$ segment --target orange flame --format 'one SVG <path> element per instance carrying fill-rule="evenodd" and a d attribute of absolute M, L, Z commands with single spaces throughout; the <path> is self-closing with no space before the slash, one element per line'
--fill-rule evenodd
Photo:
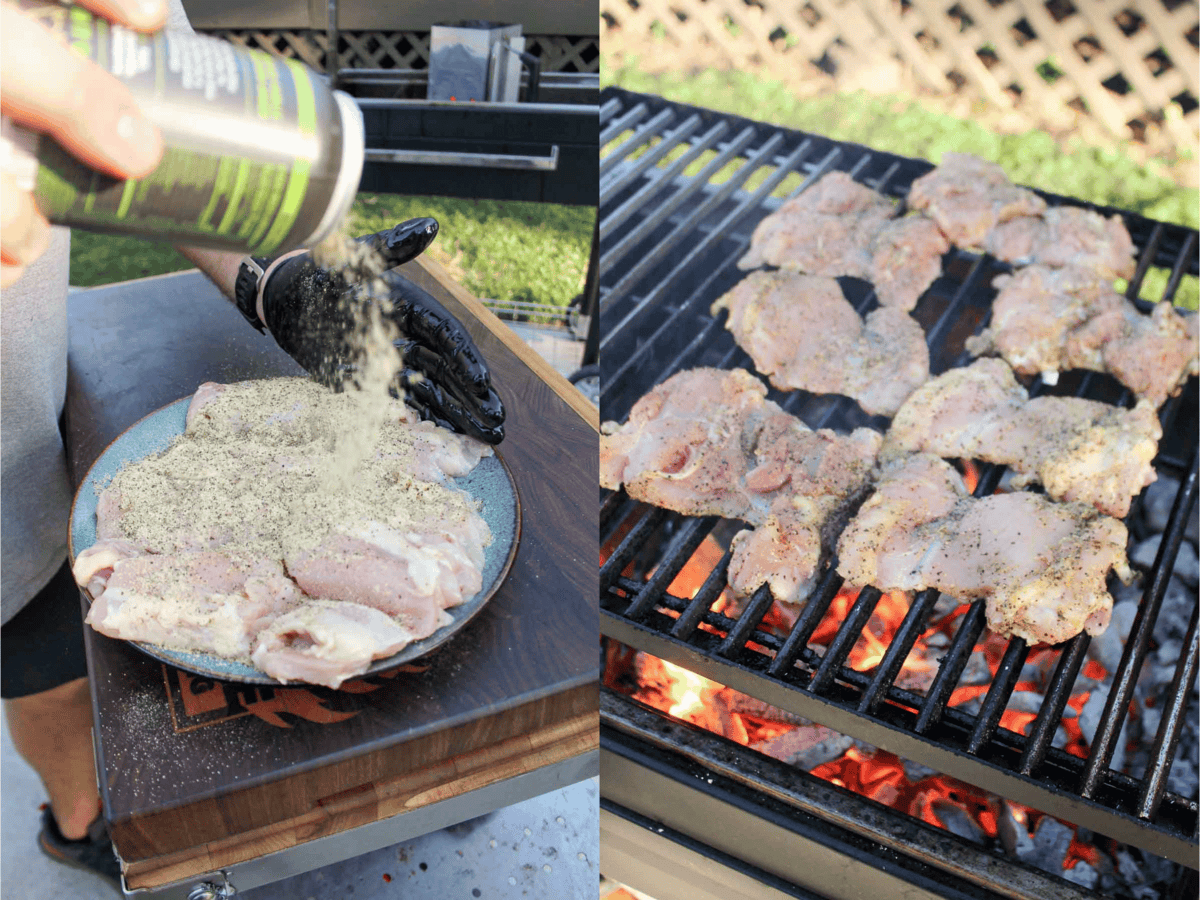
<path fill-rule="evenodd" d="M 703 712 L 707 697 L 711 697 L 721 686 L 705 678 L 666 661 L 662 661 L 663 668 L 672 679 L 668 694 L 672 704 L 667 711 L 676 718 L 687 719 Z"/>
<path fill-rule="evenodd" d="M 963 477 L 964 482 L 969 493 L 973 493 L 978 485 L 980 475 L 978 466 L 971 460 L 965 459 L 961 461 L 964 470 Z"/>

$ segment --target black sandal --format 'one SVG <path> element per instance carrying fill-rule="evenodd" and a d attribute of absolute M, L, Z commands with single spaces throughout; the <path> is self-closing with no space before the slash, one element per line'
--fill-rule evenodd
<path fill-rule="evenodd" d="M 99 817 L 89 828 L 87 837 L 77 840 L 66 839 L 62 834 L 48 806 L 42 813 L 42 828 L 38 836 L 38 844 L 42 851 L 58 862 L 98 875 L 111 883 L 117 890 L 121 892 L 121 870 L 103 819 Z"/>

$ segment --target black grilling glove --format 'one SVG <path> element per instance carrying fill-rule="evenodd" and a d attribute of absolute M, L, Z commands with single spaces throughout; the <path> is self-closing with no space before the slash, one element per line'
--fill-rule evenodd
<path fill-rule="evenodd" d="M 402 352 L 404 369 L 397 373 L 394 385 L 404 390 L 408 402 L 426 419 L 496 445 L 503 439 L 504 406 L 492 385 L 486 362 L 462 325 L 431 295 L 391 269 L 421 254 L 439 231 L 436 219 L 423 218 L 406 221 L 391 229 L 357 239 L 379 251 L 387 268 L 379 277 L 392 308 L 383 315 L 395 323 L 402 338 L 394 342 Z M 377 303 L 365 283 L 373 277 L 365 274 L 362 281 L 319 266 L 307 252 L 283 260 L 267 274 L 262 290 L 261 318 L 282 349 L 314 377 L 336 389 L 354 376 L 350 339 L 365 318 L 354 313 L 365 304 Z M 257 297 L 266 260 L 245 260 L 238 277 L 236 305 L 259 329 Z"/>

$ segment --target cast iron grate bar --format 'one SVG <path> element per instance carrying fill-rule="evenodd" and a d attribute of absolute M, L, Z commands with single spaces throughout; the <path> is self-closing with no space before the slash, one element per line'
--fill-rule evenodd
<path fill-rule="evenodd" d="M 764 584 L 755 591 L 725 638 L 715 651 L 718 656 L 730 657 L 740 650 L 744 649 L 747 640 L 756 630 L 774 601 L 768 585 Z"/>
<path fill-rule="evenodd" d="M 979 755 L 994 736 L 1002 714 L 1010 699 L 1028 654 L 1028 648 L 1024 639 L 1017 637 L 1010 640 L 989 688 L 977 717 L 976 726 L 971 735 L 967 750 L 974 755 Z"/>
<path fill-rule="evenodd" d="M 1157 254 L 1158 247 L 1164 235 L 1165 229 L 1163 223 L 1157 223 L 1152 230 L 1149 240 L 1144 249 L 1139 253 L 1136 268 L 1134 274 L 1129 280 L 1125 296 L 1132 300 L 1137 299 L 1140 293 L 1140 289 L 1146 273 Z"/>
<path fill-rule="evenodd" d="M 808 689 L 816 694 L 821 694 L 826 690 L 842 667 L 847 657 L 864 629 L 882 596 L 880 591 L 873 587 L 864 587 L 860 591 L 849 613 L 836 633 L 811 680 Z"/>
<path fill-rule="evenodd" d="M 1083 665 L 1091 638 L 1084 631 L 1071 640 L 1061 654 L 1050 684 L 1045 693 L 1043 702 L 1028 738 L 1027 745 L 1018 763 L 1017 770 L 1022 775 L 1031 776 L 1044 760 L 1059 725 L 1079 672 Z"/>
<path fill-rule="evenodd" d="M 1097 793 L 1103 775 L 1106 771 L 1127 713 L 1132 693 L 1143 664 L 1180 545 L 1196 495 L 1197 481 L 1197 459 L 1194 454 L 1189 474 L 1177 496 L 1153 566 L 1150 585 L 1136 614 L 1082 775 L 1079 794 L 1090 799 Z"/>
<path fill-rule="evenodd" d="M 664 334 L 672 325 L 678 315 L 666 321 L 632 354 L 611 374 L 607 373 L 603 383 L 602 404 L 605 393 L 609 395 L 620 391 L 630 374 L 644 364 L 648 356 L 660 343 Z M 748 236 L 725 261 L 714 269 L 682 304 L 682 315 L 694 311 L 706 300 L 712 302 L 711 286 L 729 270 L 749 242 Z M 718 320 L 709 316 L 702 333 L 693 340 L 678 358 L 678 364 L 681 368 L 685 360 L 693 356 L 697 348 L 705 345 L 709 337 L 720 328 Z M 832 150 L 817 166 L 813 174 L 797 189 L 797 193 L 826 171 L 840 153 Z M 805 141 L 787 161 L 797 167 L 809 151 L 810 142 Z M 643 302 L 647 304 L 659 302 L 667 283 L 663 282 L 649 291 Z M 625 343 L 630 339 L 616 333 L 622 328 L 619 324 L 614 330 L 613 339 Z M 786 166 L 781 166 L 775 174 L 786 177 Z"/>
<path fill-rule="evenodd" d="M 611 195 L 622 190 L 653 167 L 683 141 L 687 140 L 700 125 L 700 118 L 694 115 L 689 117 L 672 131 L 664 136 L 659 144 L 646 152 L 624 171 L 609 178 L 601 177 L 600 197 L 602 203 Z"/>
<path fill-rule="evenodd" d="M 930 614 L 940 595 L 936 589 L 927 589 L 917 594 L 912 605 L 890 642 L 872 680 L 857 709 L 865 713 L 873 712 L 892 686 L 916 641 L 921 635 Z"/>
<path fill-rule="evenodd" d="M 1188 686 L 1194 683 L 1200 652 L 1197 633 L 1197 619 L 1200 609 L 1200 605 L 1193 608 L 1184 644 L 1185 648 L 1177 664 L 1169 693 L 1168 707 L 1164 712 L 1151 754 L 1152 761 L 1148 768 L 1142 789 L 1138 796 L 1137 815 L 1144 819 L 1152 818 L 1161 803 L 1174 754 L 1185 720 L 1185 715 L 1190 691 Z"/>
<path fill-rule="evenodd" d="M 666 590 L 704 539 L 719 520 L 717 517 L 707 517 L 702 519 L 690 518 L 685 521 L 678 535 L 676 544 L 663 554 L 664 560 L 656 569 L 643 588 L 637 594 L 625 614 L 631 618 L 641 618 Z"/>
<path fill-rule="evenodd" d="M 622 108 L 622 103 L 616 97 L 602 103 L 599 109 L 599 119 L 601 126 L 610 119 Z"/>
<path fill-rule="evenodd" d="M 683 273 L 688 272 L 692 261 L 706 253 L 714 240 L 724 235 L 732 225 L 753 209 L 779 185 L 794 167 L 798 166 L 809 150 L 810 142 L 805 141 L 763 182 L 749 198 L 740 204 L 695 247 L 682 262 L 676 265 L 665 279 L 647 291 L 633 311 L 648 310 L 659 304 Z M 722 277 L 735 263 L 739 253 L 730 255 L 691 294 L 681 305 L 678 312 L 659 327 L 645 343 L 645 347 L 654 347 L 665 330 L 671 327 L 673 322 L 696 312 L 709 296 L 709 286 L 718 278 Z M 625 377 L 645 358 L 636 353 L 612 375 L 605 379 L 610 388 L 623 384 Z M 631 328 L 635 323 L 628 315 L 618 330 L 627 322 Z"/>
<path fill-rule="evenodd" d="M 1193 231 L 1187 237 L 1181 252 L 1171 268 L 1171 273 L 1161 299 L 1172 302 L 1187 267 L 1188 262 L 1196 257 L 1197 232 Z"/>
<path fill-rule="evenodd" d="M 729 130 L 727 123 L 717 123 L 697 139 L 689 144 L 689 149 L 654 178 L 646 177 L 646 184 L 614 211 L 606 213 L 600 221 L 601 234 L 606 237 L 636 213 L 644 210 L 651 197 L 666 189 L 691 163 L 705 152 L 716 146 Z M 600 203 L 604 205 L 619 191 L 615 184 L 624 174 L 619 172 L 613 179 L 613 188 L 607 183 L 602 183 Z"/>
<path fill-rule="evenodd" d="M 601 567 L 599 576 L 601 593 L 606 592 L 620 573 L 644 544 L 649 536 L 668 514 L 666 510 L 650 507 L 632 528 Z"/>
<path fill-rule="evenodd" d="M 925 702 L 922 706 L 914 730 L 919 734 L 925 734 L 938 724 L 946 710 L 951 694 L 958 683 L 986 623 L 985 601 L 981 599 L 971 603 L 967 612 L 960 620 L 960 624 L 929 690 Z"/>
<path fill-rule="evenodd" d="M 786 637 L 759 630 L 771 604 L 764 590 L 745 601 L 736 618 L 711 611 L 731 559 L 727 551 L 692 599 L 682 600 L 667 593 L 668 579 L 626 578 L 610 557 L 602 606 L 603 630 L 628 635 L 622 620 L 637 620 L 635 634 L 662 633 L 690 649 L 683 659 L 720 660 L 748 677 L 738 689 L 793 711 L 810 710 L 808 696 L 884 724 L 895 733 L 918 736 L 926 747 L 952 746 L 976 763 L 974 783 L 986 785 L 988 771 L 1010 772 L 1048 784 L 1069 803 L 1071 796 L 1104 806 L 1112 816 L 1128 819 L 1134 795 L 1153 808 L 1157 790 L 1163 798 L 1156 822 L 1188 823 L 1180 833 L 1194 832 L 1197 803 L 1162 790 L 1179 736 L 1165 713 L 1155 757 L 1141 780 L 1108 769 L 1112 743 L 1124 719 L 1113 691 L 1087 763 L 1051 745 L 1090 642 L 1085 633 L 1062 646 L 1039 713 L 1024 736 L 999 726 L 1030 649 L 1019 639 L 1010 639 L 977 715 L 948 704 L 986 625 L 985 601 L 972 602 L 962 614 L 930 688 L 923 694 L 898 688 L 895 681 L 939 598 L 934 590 L 916 596 L 878 666 L 865 673 L 846 667 L 846 659 L 865 628 L 881 595 L 873 587 L 862 590 L 822 655 L 808 645 L 843 583 L 833 567 L 826 569 Z M 623 251 L 602 274 L 605 313 L 618 324 L 606 328 L 606 359 L 616 359 L 614 372 L 606 367 L 602 405 L 606 418 L 621 418 L 639 395 L 677 371 L 697 365 L 752 367 L 752 363 L 705 308 L 739 277 L 731 266 L 747 245 L 755 220 L 781 204 L 760 188 L 751 199 L 734 202 L 728 185 L 707 183 L 711 174 L 664 176 L 648 165 L 630 179 L 615 165 L 612 174 L 623 179 L 621 191 L 610 194 L 636 229 L 656 214 L 655 227 L 616 244 Z M 790 167 L 802 180 L 793 197 L 833 167 L 850 171 L 856 180 L 903 199 L 912 180 L 932 168 L 929 164 L 692 107 L 613 90 L 623 105 L 645 103 L 650 115 L 670 107 L 682 118 L 698 115 L 701 129 L 749 130 L 760 138 L 747 141 L 740 176 L 772 163 L 780 183 Z M 1012 268 L 985 255 L 954 249 L 944 259 L 943 272 L 913 313 L 924 326 L 931 349 L 947 347 L 932 372 L 971 361 L 958 341 L 984 327 L 991 313 L 991 277 Z M 1196 274 L 1196 231 L 1039 192 L 1055 205 L 1070 204 L 1122 215 L 1140 254 L 1127 294 L 1145 311 L 1153 305 L 1137 297 L 1151 265 L 1171 269 L 1162 299 L 1173 299 L 1184 274 Z M 770 397 L 817 429 L 857 408 L 850 400 L 773 391 Z M 1187 515 L 1178 517 L 1173 548 L 1166 536 L 1139 614 L 1148 641 Z M 766 162 L 761 136 L 782 137 L 784 148 L 807 144 L 794 160 Z M 1091 396 L 1102 386 L 1112 397 L 1110 376 L 1091 373 L 1067 381 L 1076 396 Z M 643 286 L 671 250 L 680 246 L 697 248 L 653 285 Z M 992 494 L 1005 470 L 1002 466 L 982 466 L 975 496 Z M 1121 671 L 1134 681 L 1146 654 L 1127 648 Z M 874 307 L 873 292 L 847 293 L 860 314 Z M 658 215 L 658 204 L 694 187 L 666 216 Z M 1168 427 L 1182 402 L 1175 398 L 1161 410 Z M 1194 467 L 1189 488 L 1181 491 L 1176 504 L 1195 494 Z M 1029 394 L 1043 394 L 1048 388 L 1037 378 Z M 1129 391 L 1120 391 L 1119 406 L 1132 403 Z M 674 561 L 652 552 L 659 567 Z M 636 262 L 622 261 L 636 247 Z M 1096 751 L 1106 734 L 1110 746 Z M 611 214 L 602 201 L 602 221 Z M 705 224 L 713 212 L 720 224 Z"/>
<path fill-rule="evenodd" d="M 665 109 L 647 122 L 639 125 L 627 139 L 611 151 L 600 161 L 599 174 L 602 178 L 615 166 L 622 161 L 636 149 L 646 145 L 674 121 L 676 113 L 669 109 Z"/>
<path fill-rule="evenodd" d="M 672 636 L 682 640 L 688 640 L 697 628 L 700 622 L 724 589 L 727 571 L 732 558 L 732 551 L 727 550 L 718 563 L 708 575 L 696 594 L 688 604 L 677 620 L 671 631 Z"/>
<path fill-rule="evenodd" d="M 599 138 L 599 144 L 602 148 L 626 130 L 634 126 L 647 115 L 648 110 L 645 104 L 638 104 L 601 131 Z"/>
<path fill-rule="evenodd" d="M 843 582 L 834 565 L 830 565 L 815 589 L 814 595 L 805 606 L 791 632 L 767 670 L 771 676 L 780 677 L 793 667 L 798 659 L 808 648 L 808 642 L 836 596 Z"/>
<path fill-rule="evenodd" d="M 616 245 L 601 254 L 601 270 L 608 272 L 636 246 L 641 243 L 695 195 L 701 195 L 709 179 L 738 157 L 754 139 L 755 135 L 752 129 L 744 129 L 736 135 L 704 165 L 696 177 L 682 185 L 674 184 L 676 190 L 639 224 L 623 236 Z M 604 305 L 611 304 L 615 298 L 624 296 L 651 266 L 643 258 L 632 266 L 626 276 L 606 293 Z M 665 247 L 669 250 L 685 231 L 677 226 L 670 235 L 674 240 Z M 602 228 L 601 239 L 606 241 L 610 235 Z M 691 218 L 699 218 L 692 211 Z M 665 242 L 661 241 L 656 246 L 660 246 Z"/>

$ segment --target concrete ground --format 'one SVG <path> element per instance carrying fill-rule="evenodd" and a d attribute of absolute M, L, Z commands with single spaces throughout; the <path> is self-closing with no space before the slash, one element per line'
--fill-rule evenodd
<path fill-rule="evenodd" d="M 282 881 L 238 894 L 248 900 L 372 900 L 402 896 L 408 900 L 529 898 L 533 900 L 567 900 L 595 896 L 598 884 L 598 782 L 595 778 L 530 799 L 460 825 Z M 36 842 L 44 790 L 34 771 L 17 754 L 0 715 L 0 900 L 109 900 L 120 895 L 103 880 L 52 861 L 37 849 Z M 577 369 L 584 345 L 562 332 L 514 323 L 513 330 L 565 376 Z"/>

